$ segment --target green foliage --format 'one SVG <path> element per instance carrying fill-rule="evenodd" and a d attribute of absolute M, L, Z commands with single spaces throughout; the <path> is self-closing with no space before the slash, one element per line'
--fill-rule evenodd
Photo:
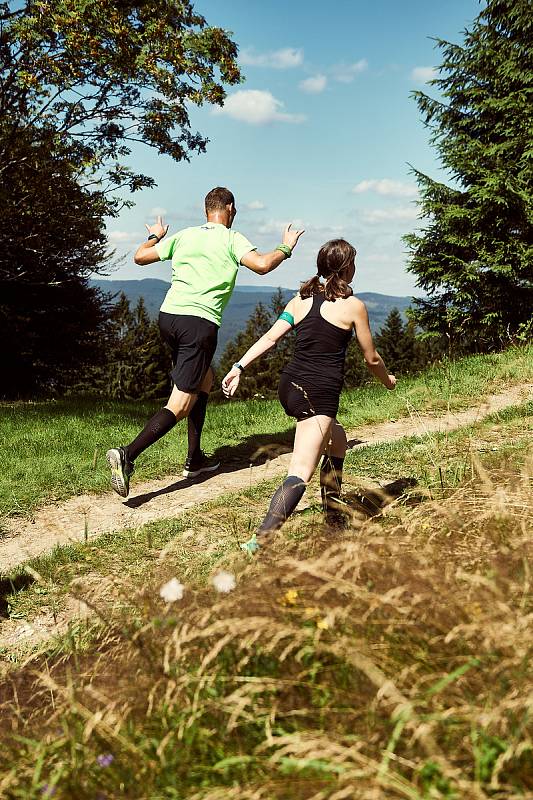
<path fill-rule="evenodd" d="M 250 496 L 234 495 L 217 504 L 188 512 L 188 520 L 154 523 L 149 546 L 142 550 L 143 528 L 103 537 L 88 545 L 71 545 L 68 551 L 83 550 L 81 571 L 88 579 L 74 582 L 74 596 L 87 602 L 95 617 L 72 623 L 66 636 L 10 668 L 4 687 L 0 733 L 3 757 L 0 778 L 6 797 L 29 800 L 52 796 L 59 798 L 138 797 L 162 798 L 289 800 L 372 797 L 378 800 L 457 800 L 470 797 L 529 798 L 532 782 L 528 700 L 531 679 L 526 667 L 531 636 L 531 610 L 523 513 L 529 507 L 528 474 L 501 464 L 443 500 L 390 508 L 389 514 L 333 535 L 303 515 L 271 543 L 261 559 L 245 563 L 230 538 L 228 517 L 249 512 Z M 72 563 L 31 561 L 32 574 L 63 583 L 76 577 Z M 175 604 L 164 604 L 158 591 L 172 574 L 184 579 L 185 595 Z M 235 573 L 236 589 L 218 597 L 209 579 L 223 565 Z M 183 546 L 186 523 L 194 530 L 194 537 Z M 210 545 L 224 540 L 223 555 Z M 266 502 L 270 487 L 262 487 L 261 502 Z M 198 560 L 209 562 L 199 571 Z"/>
<path fill-rule="evenodd" d="M 294 345 L 294 333 L 287 334 L 275 348 L 250 365 L 243 374 L 239 389 L 239 398 L 245 400 L 254 397 L 271 397 L 275 395 L 278 379 L 282 368 L 289 360 Z M 226 345 L 218 366 L 218 370 L 221 379 L 231 368 L 232 364 L 238 360 L 256 341 L 268 331 L 286 305 L 280 288 L 272 297 L 269 309 L 260 300 L 256 306 L 246 325 L 245 329 Z"/>
<path fill-rule="evenodd" d="M 225 96 L 223 85 L 240 81 L 235 44 L 221 28 L 210 27 L 187 0 L 153 0 L 146 2 L 99 0 L 0 1 L 0 175 L 5 188 L 0 201 L 3 228 L 7 231 L 0 256 L 0 354 L 3 364 L 2 396 L 11 397 L 56 393 L 78 373 L 80 377 L 100 359 L 105 342 L 106 311 L 100 292 L 88 286 L 88 275 L 104 271 L 109 262 L 103 217 L 117 214 L 125 203 L 112 193 L 127 186 L 132 192 L 154 183 L 152 178 L 135 172 L 126 164 L 133 143 L 142 142 L 179 161 L 206 149 L 206 139 L 190 129 L 188 108 L 207 102 L 221 105 Z M 151 343 L 142 339 L 147 359 L 156 346 L 154 336 Z M 128 375 L 130 384 L 139 380 L 139 375 Z"/>
<path fill-rule="evenodd" d="M 118 302 L 112 307 L 106 333 L 106 357 L 102 364 L 87 370 L 86 375 L 74 385 L 73 390 L 99 394 L 104 397 L 120 400 L 160 398 L 169 394 L 171 387 L 169 372 L 171 365 L 171 354 L 166 345 L 162 342 L 157 322 L 150 320 L 142 296 L 132 312 L 126 295 L 122 292 Z"/>
<path fill-rule="evenodd" d="M 26 515 L 44 503 L 90 492 L 109 491 L 109 471 L 104 456 L 107 449 L 132 439 L 158 407 L 153 401 L 110 401 L 103 397 L 73 396 L 49 402 L 7 403 L 0 406 L 0 515 Z M 342 393 L 339 418 L 347 430 L 428 412 L 438 415 L 450 410 L 460 410 L 482 401 L 488 393 L 502 391 L 531 379 L 533 358 L 533 346 L 510 349 L 498 354 L 472 356 L 432 367 L 420 375 L 402 379 L 394 392 L 389 392 L 376 382 Z M 290 449 L 294 423 L 287 418 L 278 400 L 250 400 L 242 402 L 233 400 L 217 406 L 209 405 L 203 435 L 205 449 L 216 453 L 222 460 L 248 465 L 259 446 L 281 443 Z M 171 436 L 164 437 L 144 454 L 135 466 L 138 481 L 175 474 L 176 466 L 184 460 L 187 451 L 186 420 L 181 420 Z M 383 469 L 391 466 L 390 453 L 383 453 Z"/>
<path fill-rule="evenodd" d="M 389 313 L 384 326 L 375 338 L 375 344 L 388 369 L 395 374 L 404 374 L 415 371 L 416 367 L 415 360 L 415 338 L 413 326 L 408 324 L 404 326 L 399 311 L 395 308 Z"/>
<path fill-rule="evenodd" d="M 0 193 L 0 213 L 4 230 L 10 234 L 3 237 L 0 259 L 0 354 L 3 376 L 0 396 L 13 397 L 59 391 L 84 362 L 96 360 L 102 348 L 105 318 L 101 292 L 88 284 L 89 275 L 106 267 L 103 207 L 90 193 L 78 184 L 74 168 L 64 147 L 47 142 L 35 142 L 27 132 L 21 131 L 11 140 L 6 139 L 7 134 L 3 120 L 0 124 L 0 147 L 4 157 L 0 170 L 3 185 L 10 188 Z"/>
<path fill-rule="evenodd" d="M 531 135 L 533 128 L 533 19 L 529 0 L 489 0 L 460 45 L 437 40 L 443 55 L 438 77 L 431 82 L 442 94 L 437 100 L 420 91 L 413 93 L 442 163 L 454 183 L 447 185 L 415 170 L 421 194 L 419 206 L 424 225 L 421 232 L 405 237 L 411 252 L 410 270 L 427 297 L 416 300 L 414 319 L 424 329 L 449 336 L 456 346 L 468 351 L 493 349 L 513 340 L 530 318 L 533 301 L 533 179 Z"/>
<path fill-rule="evenodd" d="M 30 130 L 35 138 L 52 136 L 63 143 L 68 142 L 72 162 L 78 165 L 80 173 L 91 173 L 101 180 L 104 166 L 109 187 L 129 186 L 132 191 L 153 183 L 152 179 L 132 171 L 121 162 L 129 154 L 132 143 L 141 141 L 178 161 L 189 158 L 189 153 L 205 151 L 206 139 L 191 130 L 188 107 L 206 102 L 222 105 L 225 95 L 222 83 L 235 84 L 241 79 L 236 61 L 237 47 L 222 28 L 208 26 L 204 17 L 195 12 L 190 0 L 152 0 L 148 2 L 101 0 L 27 0 L 0 3 L 2 80 L 0 84 L 0 96 L 8 136 Z"/>
<path fill-rule="evenodd" d="M 376 346 L 388 369 L 396 375 L 415 374 L 440 358 L 444 355 L 444 342 L 443 337 L 424 337 L 416 335 L 416 325 L 411 318 L 405 325 L 397 308 L 393 308 L 388 316 L 383 327 L 375 337 Z"/>

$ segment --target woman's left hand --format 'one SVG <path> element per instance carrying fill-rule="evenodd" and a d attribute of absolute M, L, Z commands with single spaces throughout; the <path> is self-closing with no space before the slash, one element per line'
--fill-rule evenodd
<path fill-rule="evenodd" d="M 232 368 L 227 374 L 222 381 L 222 389 L 224 394 L 227 398 L 232 397 L 235 393 L 239 385 L 240 378 L 241 372 L 238 368 Z"/>

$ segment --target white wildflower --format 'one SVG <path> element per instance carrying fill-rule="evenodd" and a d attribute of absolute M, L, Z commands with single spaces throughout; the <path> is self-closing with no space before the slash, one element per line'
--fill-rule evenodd
<path fill-rule="evenodd" d="M 171 579 L 160 588 L 160 596 L 165 602 L 170 603 L 183 599 L 184 585 L 175 577 Z"/>
<path fill-rule="evenodd" d="M 212 579 L 212 583 L 217 592 L 223 593 L 227 593 L 236 588 L 236 582 L 234 574 L 224 570 L 220 570 Z"/>

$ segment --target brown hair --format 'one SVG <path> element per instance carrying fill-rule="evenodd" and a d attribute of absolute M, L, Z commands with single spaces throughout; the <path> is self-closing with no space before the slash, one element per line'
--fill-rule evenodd
<path fill-rule="evenodd" d="M 215 187 L 205 196 L 205 208 L 206 212 L 213 212 L 217 210 L 223 210 L 226 206 L 231 204 L 235 205 L 235 201 L 233 193 L 226 188 L 222 187 Z"/>
<path fill-rule="evenodd" d="M 344 239 L 335 239 L 327 242 L 321 247 L 317 256 L 317 275 L 302 284 L 300 291 L 300 297 L 306 298 L 316 294 L 323 293 L 328 301 L 349 297 L 352 293 L 352 289 L 344 279 L 344 275 L 348 269 L 354 265 L 356 253 L 355 248 Z M 321 282 L 320 277 L 325 278 L 325 283 Z"/>

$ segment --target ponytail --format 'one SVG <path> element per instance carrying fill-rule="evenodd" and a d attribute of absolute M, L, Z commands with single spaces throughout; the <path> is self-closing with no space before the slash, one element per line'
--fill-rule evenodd
<path fill-rule="evenodd" d="M 300 289 L 300 295 L 303 299 L 318 294 L 324 294 L 326 300 L 333 301 L 339 298 L 347 298 L 353 294 L 352 288 L 344 279 L 348 272 L 354 273 L 356 252 L 355 248 L 344 239 L 336 239 L 328 242 L 322 246 L 317 256 L 317 274 L 307 281 L 303 283 Z M 320 277 L 325 278 L 325 284 L 321 282 Z"/>
<path fill-rule="evenodd" d="M 336 273 L 331 273 L 326 280 L 324 290 L 325 297 L 327 301 L 333 301 L 339 298 L 347 298 L 353 294 L 352 288 Z"/>
<path fill-rule="evenodd" d="M 324 287 L 320 280 L 320 276 L 317 274 L 310 279 L 303 283 L 300 288 L 300 297 L 303 299 L 308 298 L 314 295 L 324 293 Z"/>

